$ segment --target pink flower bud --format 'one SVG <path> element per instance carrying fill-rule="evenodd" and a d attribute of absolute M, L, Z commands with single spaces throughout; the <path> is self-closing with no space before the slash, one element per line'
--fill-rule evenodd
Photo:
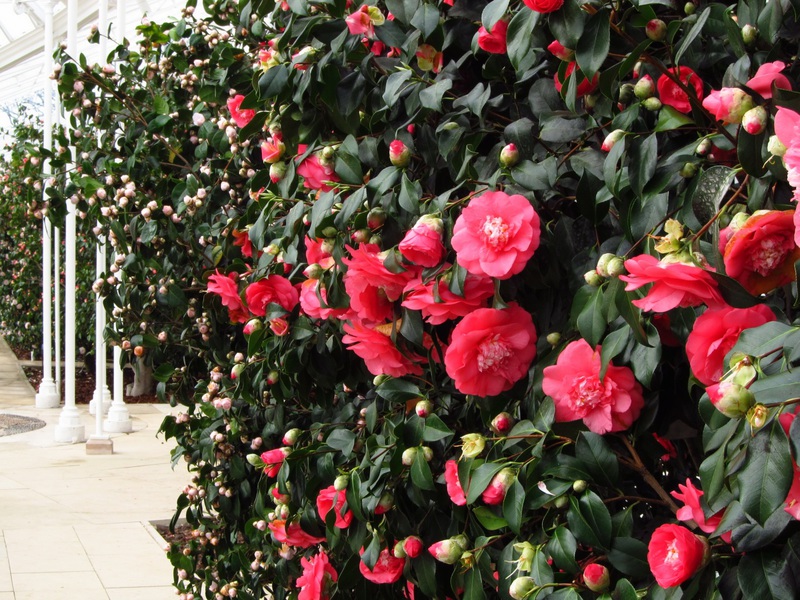
<path fill-rule="evenodd" d="M 565 47 L 557 40 L 556 40 L 549 44 L 547 48 L 553 55 L 561 60 L 565 61 L 569 61 L 573 60 L 574 56 L 574 50 Z"/>
<path fill-rule="evenodd" d="M 651 19 L 646 25 L 646 34 L 648 38 L 654 41 L 661 41 L 665 39 L 667 31 L 667 25 L 662 19 Z"/>
<path fill-rule="evenodd" d="M 514 419 L 509 413 L 504 411 L 495 416 L 490 426 L 493 431 L 500 435 L 506 434 L 510 431 L 514 424 Z"/>
<path fill-rule="evenodd" d="M 287 168 L 287 164 L 281 161 L 279 161 L 270 165 L 269 173 L 270 179 L 272 183 L 277 183 L 282 180 L 285 175 Z"/>
<path fill-rule="evenodd" d="M 403 141 L 396 139 L 390 143 L 389 150 L 389 157 L 392 164 L 397 167 L 405 167 L 409 164 L 411 157 L 411 150 L 405 145 Z"/>
<path fill-rule="evenodd" d="M 392 494 L 388 492 L 384 492 L 381 496 L 377 505 L 376 506 L 374 511 L 376 515 L 380 515 L 386 513 L 394 507 L 394 498 Z"/>
<path fill-rule="evenodd" d="M 513 469 L 509 468 L 504 468 L 496 474 L 488 486 L 484 491 L 482 495 L 482 499 L 486 504 L 495 505 L 502 503 L 508 489 L 515 479 L 515 473 Z"/>
<path fill-rule="evenodd" d="M 286 431 L 282 439 L 282 443 L 287 446 L 291 446 L 295 444 L 299 438 L 300 434 L 302 433 L 300 429 L 296 428 L 293 428 L 287 431 Z"/>
<path fill-rule="evenodd" d="M 263 324 L 261 320 L 255 318 L 248 321 L 245 325 L 242 332 L 246 335 L 251 335 L 253 332 L 261 330 L 263 328 Z"/>
<path fill-rule="evenodd" d="M 634 95 L 640 100 L 644 100 L 653 96 L 655 89 L 655 84 L 653 80 L 649 75 L 644 75 L 634 86 Z"/>
<path fill-rule="evenodd" d="M 519 152 L 514 143 L 510 143 L 503 147 L 500 153 L 499 161 L 501 166 L 508 168 L 515 166 L 519 161 Z"/>
<path fill-rule="evenodd" d="M 610 152 L 616 143 L 624 137 L 625 131 L 621 129 L 616 129 L 607 135 L 603 142 L 601 146 L 601 150 L 605 152 Z"/>
<path fill-rule="evenodd" d="M 455 564 L 460 558 L 464 551 L 461 545 L 452 538 L 433 543 L 428 549 L 429 553 L 437 560 L 445 564 Z"/>
<path fill-rule="evenodd" d="M 433 405 L 427 398 L 422 400 L 418 401 L 415 407 L 415 411 L 418 417 L 422 418 L 426 418 L 430 415 L 433 410 Z"/>
<path fill-rule="evenodd" d="M 233 380 L 237 379 L 244 369 L 246 365 L 242 363 L 241 363 L 234 365 L 231 370 L 230 377 Z"/>
<path fill-rule="evenodd" d="M 742 120 L 742 125 L 747 133 L 753 135 L 757 135 L 764 131 L 767 123 L 768 114 L 763 106 L 757 106 L 744 113 Z"/>
<path fill-rule="evenodd" d="M 724 381 L 723 382 L 709 386 L 706 390 L 712 403 L 721 413 L 730 418 L 739 418 L 745 416 L 755 402 L 755 396 L 750 390 L 736 383 Z"/>
<path fill-rule="evenodd" d="M 409 558 L 414 558 L 418 556 L 421 552 L 423 548 L 423 544 L 421 539 L 417 536 L 408 536 L 403 542 L 403 547 L 406 554 Z"/>
<path fill-rule="evenodd" d="M 377 207 L 370 210 L 367 216 L 367 226 L 373 230 L 382 227 L 386 220 L 386 214 L 382 208 Z"/>
<path fill-rule="evenodd" d="M 603 592 L 609 587 L 610 581 L 610 576 L 607 567 L 598 563 L 591 563 L 584 568 L 583 574 L 584 582 L 589 590 L 596 592 Z"/>

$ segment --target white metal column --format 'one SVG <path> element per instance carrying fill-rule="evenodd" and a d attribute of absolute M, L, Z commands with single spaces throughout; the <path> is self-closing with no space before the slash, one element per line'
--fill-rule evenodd
<path fill-rule="evenodd" d="M 60 405 L 60 395 L 53 378 L 52 349 L 53 344 L 52 319 L 52 250 L 53 244 L 51 224 L 48 215 L 44 215 L 42 229 L 42 318 L 43 322 L 42 355 L 43 376 L 35 400 L 35 407 L 40 408 L 54 408 Z M 44 88 L 43 143 L 45 149 L 52 150 L 53 109 L 52 105 L 53 89 L 52 81 L 49 76 L 53 69 L 52 59 L 53 51 L 53 0 L 46 0 L 44 20 Z M 51 174 L 50 169 L 50 161 L 46 160 L 43 165 L 43 200 L 46 200 L 46 191 Z"/>

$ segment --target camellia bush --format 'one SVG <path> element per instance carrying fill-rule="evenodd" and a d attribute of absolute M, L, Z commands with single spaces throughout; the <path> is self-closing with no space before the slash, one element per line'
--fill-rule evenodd
<path fill-rule="evenodd" d="M 800 178 L 800 100 L 796 60 L 800 8 L 789 2 L 696 3 L 552 0 L 321 2 L 209 2 L 203 18 L 191 3 L 177 22 L 141 25 L 135 45 L 119 43 L 103 67 L 60 52 L 59 89 L 72 122 L 75 169 L 67 188 L 49 190 L 53 212 L 73 201 L 114 245 L 112 267 L 96 284 L 115 317 L 108 336 L 153 369 L 161 393 L 182 410 L 161 427 L 194 477 L 178 498 L 175 522 L 185 517 L 192 533 L 169 544 L 180 598 L 641 598 L 796 598 L 800 577 L 800 426 L 793 421 L 799 397 L 796 262 L 800 256 L 793 200 Z"/>

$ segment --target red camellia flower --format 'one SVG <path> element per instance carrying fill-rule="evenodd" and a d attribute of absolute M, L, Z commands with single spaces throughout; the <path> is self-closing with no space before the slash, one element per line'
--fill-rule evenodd
<path fill-rule="evenodd" d="M 265 474 L 269 477 L 276 477 L 286 457 L 290 453 L 290 449 L 285 447 L 270 450 L 265 452 L 260 455 L 261 460 L 265 463 Z"/>
<path fill-rule="evenodd" d="M 454 226 L 451 243 L 457 254 L 457 262 L 472 274 L 506 279 L 522 271 L 540 243 L 540 223 L 539 216 L 526 198 L 520 195 L 509 195 L 500 191 L 484 193 L 472 199 L 459 216 Z"/>
<path fill-rule="evenodd" d="M 377 584 L 391 584 L 396 582 L 401 578 L 405 564 L 405 560 L 392 555 L 387 548 L 382 549 L 376 562 L 371 570 L 361 560 L 359 563 L 359 569 L 365 579 Z M 363 547 L 360 553 L 363 554 Z"/>
<path fill-rule="evenodd" d="M 306 259 L 309 264 L 318 264 L 324 269 L 328 269 L 336 263 L 331 254 L 333 246 L 331 240 L 321 239 L 312 239 L 306 236 L 305 240 L 306 250 Z"/>
<path fill-rule="evenodd" d="M 644 404 L 641 388 L 630 369 L 609 363 L 604 378 L 600 378 L 601 361 L 600 356 L 601 346 L 593 350 L 584 338 L 572 342 L 562 351 L 555 364 L 544 368 L 543 392 L 554 399 L 557 422 L 565 422 L 581 419 L 592 432 L 600 434 L 625 430 L 637 419 Z"/>
<path fill-rule="evenodd" d="M 461 393 L 482 396 L 496 395 L 509 389 L 526 374 L 536 352 L 537 335 L 530 313 L 511 302 L 506 309 L 479 309 L 466 316 L 453 330 L 451 343 L 445 354 L 445 364 L 447 373 L 454 381 L 456 387 Z"/>
<path fill-rule="evenodd" d="M 709 273 L 697 266 L 680 263 L 672 263 L 661 261 L 650 255 L 643 254 L 627 260 L 624 265 L 629 274 L 620 276 L 621 280 L 626 282 L 626 291 L 632 291 L 652 282 L 653 286 L 644 298 L 632 301 L 634 305 L 645 311 L 665 312 L 674 308 L 696 306 L 703 304 L 716 307 L 724 303 L 716 283 Z"/>
<path fill-rule="evenodd" d="M 688 477 L 685 485 L 678 484 L 679 491 L 672 491 L 671 494 L 674 498 L 684 503 L 684 506 L 680 508 L 676 514 L 677 518 L 682 521 L 693 521 L 704 533 L 713 533 L 719 525 L 722 519 L 724 513 L 724 509 L 709 518 L 706 517 L 701 504 L 700 498 L 703 496 L 704 492 L 696 487 Z M 730 535 L 728 532 L 726 541 L 730 542 Z"/>
<path fill-rule="evenodd" d="M 458 476 L 458 466 L 456 460 L 448 460 L 445 465 L 445 473 L 444 475 L 446 484 L 447 492 L 452 502 L 457 505 L 462 506 L 466 504 L 466 498 Z"/>
<path fill-rule="evenodd" d="M 401 273 L 392 273 L 384 265 L 378 246 L 370 244 L 362 244 L 357 248 L 346 246 L 352 258 L 344 257 L 343 262 L 349 267 L 343 278 L 346 292 L 350 298 L 350 307 L 363 323 L 376 323 L 393 318 L 393 302 L 399 299 L 406 285 L 419 271 L 419 267 L 412 267 Z"/>
<path fill-rule="evenodd" d="M 326 538 L 313 536 L 307 533 L 303 530 L 298 522 L 293 522 L 287 525 L 285 520 L 276 519 L 270 522 L 268 526 L 273 536 L 277 542 L 300 548 L 307 548 L 325 542 Z"/>
<path fill-rule="evenodd" d="M 320 281 L 315 279 L 307 279 L 301 284 L 299 298 L 302 312 L 313 319 L 319 319 L 338 318 L 342 317 L 347 313 L 347 309 L 343 308 L 337 308 L 323 307 L 320 301 L 320 297 L 327 305 L 327 292 L 324 286 L 320 287 Z"/>
<path fill-rule="evenodd" d="M 337 491 L 333 485 L 319 491 L 316 502 L 317 511 L 320 518 L 325 521 L 328 513 L 333 509 L 335 516 L 335 526 L 341 529 L 347 528 L 352 523 L 353 515 L 352 511 L 348 509 L 343 515 L 342 513 L 346 500 L 344 491 Z"/>
<path fill-rule="evenodd" d="M 785 89 L 792 89 L 791 84 L 786 76 L 780 73 L 785 69 L 787 65 L 781 61 L 774 61 L 760 66 L 756 73 L 745 85 L 766 99 L 772 99 L 772 84 L 774 83 L 776 88 Z"/>
<path fill-rule="evenodd" d="M 278 304 L 288 312 L 292 311 L 299 302 L 299 294 L 296 288 L 283 276 L 274 274 L 251 284 L 246 288 L 245 293 L 247 304 L 252 314 L 256 316 L 265 316 L 269 304 Z"/>
<path fill-rule="evenodd" d="M 230 320 L 235 323 L 244 323 L 249 319 L 249 315 L 239 294 L 238 286 L 236 282 L 238 278 L 238 273 L 234 272 L 227 275 L 223 275 L 218 271 L 209 277 L 207 289 L 208 292 L 218 294 L 221 298 L 223 306 L 228 308 Z"/>
<path fill-rule="evenodd" d="M 489 277 L 474 275 L 468 272 L 464 284 L 463 296 L 459 296 L 450 291 L 448 282 L 443 279 L 433 279 L 425 283 L 418 277 L 409 282 L 404 291 L 403 307 L 421 311 L 423 318 L 432 325 L 437 325 L 452 319 L 465 316 L 477 309 L 485 306 L 487 299 L 492 297 L 494 293 L 494 284 Z"/>
<path fill-rule="evenodd" d="M 312 154 L 307 157 L 298 165 L 296 170 L 297 174 L 304 178 L 303 183 L 308 188 L 325 192 L 334 189 L 331 184 L 341 181 L 334 170 L 333 166 L 329 164 L 323 164 L 317 154 Z M 304 144 L 298 145 L 298 155 L 302 155 L 306 150 L 307 146 Z"/>
<path fill-rule="evenodd" d="M 576 90 L 576 97 L 581 97 L 591 93 L 596 89 L 599 82 L 599 77 L 597 74 L 590 80 L 585 77 L 580 69 L 577 69 L 577 63 L 574 61 L 570 61 L 566 68 L 563 79 L 559 79 L 559 71 L 554 76 L 554 83 L 556 91 L 561 93 L 562 88 L 567 82 L 570 76 L 575 72 L 575 76 L 579 78 Z"/>
<path fill-rule="evenodd" d="M 583 574 L 584 582 L 591 591 L 598 592 L 602 592 L 606 590 L 610 583 L 610 575 L 607 567 L 598 563 L 591 563 L 584 568 Z"/>
<path fill-rule="evenodd" d="M 672 524 L 663 524 L 653 532 L 649 545 L 647 558 L 651 571 L 660 587 L 666 588 L 679 585 L 692 577 L 703 564 L 708 547 L 706 540 L 693 534 L 687 529 L 681 526 Z"/>
<path fill-rule="evenodd" d="M 251 109 L 241 109 L 240 107 L 245 98 L 243 95 L 239 94 L 227 99 L 227 106 L 236 125 L 241 128 L 246 126 L 252 119 L 255 115 L 255 110 Z"/>
<path fill-rule="evenodd" d="M 249 233 L 247 230 L 243 231 L 234 229 L 232 232 L 234 239 L 234 246 L 241 248 L 242 255 L 248 258 L 252 258 L 252 243 L 249 237 Z"/>
<path fill-rule="evenodd" d="M 444 256 L 445 250 L 442 240 L 443 223 L 441 219 L 427 215 L 423 215 L 412 228 L 405 235 L 397 248 L 406 260 L 423 267 L 433 267 L 439 264 Z"/>
<path fill-rule="evenodd" d="M 329 583 L 338 581 L 338 575 L 335 569 L 330 565 L 327 553 L 321 552 L 308 559 L 305 556 L 301 558 L 301 565 L 303 568 L 303 573 L 296 581 L 296 585 L 301 589 L 297 600 L 328 600 L 330 596 L 328 591 Z"/>
<path fill-rule="evenodd" d="M 561 44 L 558 40 L 555 40 L 549 44 L 547 48 L 553 55 L 560 59 L 566 61 L 571 61 L 574 57 L 574 50 L 567 48 Z M 563 0 L 561 4 L 563 5 Z"/>
<path fill-rule="evenodd" d="M 686 342 L 686 351 L 691 370 L 697 379 L 707 386 L 717 383 L 723 375 L 724 357 L 736 343 L 742 330 L 760 326 L 777 318 L 769 307 L 763 304 L 759 304 L 753 307 L 741 309 L 726 307 L 707 310 L 697 318 Z"/>
<path fill-rule="evenodd" d="M 487 52 L 494 54 L 505 54 L 507 50 L 506 41 L 508 26 L 508 21 L 501 19 L 494 24 L 490 32 L 485 27 L 481 26 L 478 32 L 478 46 Z"/>
<path fill-rule="evenodd" d="M 554 12 L 558 10 L 563 6 L 564 0 L 523 0 L 524 4 L 534 11 L 544 14 Z"/>
<path fill-rule="evenodd" d="M 675 78 L 677 77 L 693 91 L 695 96 L 699 101 L 703 96 L 703 83 L 699 76 L 691 69 L 685 66 L 680 66 L 669 69 L 671 75 L 664 74 L 660 76 L 657 82 L 657 88 L 660 100 L 665 105 L 670 106 L 676 110 L 683 113 L 688 114 L 692 109 L 689 97 L 683 89 L 676 83 Z"/>
<path fill-rule="evenodd" d="M 416 558 L 421 552 L 423 548 L 423 544 L 421 539 L 417 536 L 409 536 L 404 540 L 403 544 L 403 548 L 406 554 L 410 558 Z"/>
<path fill-rule="evenodd" d="M 503 468 L 493 478 L 482 494 L 482 501 L 488 505 L 497 505 L 502 503 L 506 495 L 508 489 L 514 481 L 515 475 L 513 470 L 509 468 Z"/>
<path fill-rule="evenodd" d="M 262 161 L 268 164 L 272 164 L 278 162 L 282 157 L 285 150 L 285 145 L 280 139 L 271 137 L 261 143 L 261 147 Z"/>
<path fill-rule="evenodd" d="M 727 274 L 738 281 L 751 293 L 755 295 L 766 293 L 793 281 L 795 277 L 794 263 L 800 256 L 800 249 L 795 242 L 794 210 L 787 211 L 759 211 L 751 216 L 729 239 L 724 251 L 724 262 Z"/>
<path fill-rule="evenodd" d="M 391 323 L 371 328 L 354 320 L 353 324 L 344 324 L 345 334 L 342 338 L 343 343 L 347 345 L 349 349 L 363 359 L 368 370 L 374 375 L 389 375 L 393 377 L 402 377 L 409 374 L 422 375 L 422 369 L 414 360 L 420 361 L 424 360 L 421 356 L 410 354 L 411 358 L 402 354 L 391 339 Z"/>

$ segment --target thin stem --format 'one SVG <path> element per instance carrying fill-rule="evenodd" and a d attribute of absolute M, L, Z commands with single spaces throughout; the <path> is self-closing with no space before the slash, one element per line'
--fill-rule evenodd
<path fill-rule="evenodd" d="M 673 513 L 677 513 L 679 508 L 670 496 L 645 466 L 640 457 L 628 438 L 620 434 L 620 438 L 623 442 L 632 458 L 632 462 L 626 461 L 627 465 L 639 474 L 664 503 Z"/>

